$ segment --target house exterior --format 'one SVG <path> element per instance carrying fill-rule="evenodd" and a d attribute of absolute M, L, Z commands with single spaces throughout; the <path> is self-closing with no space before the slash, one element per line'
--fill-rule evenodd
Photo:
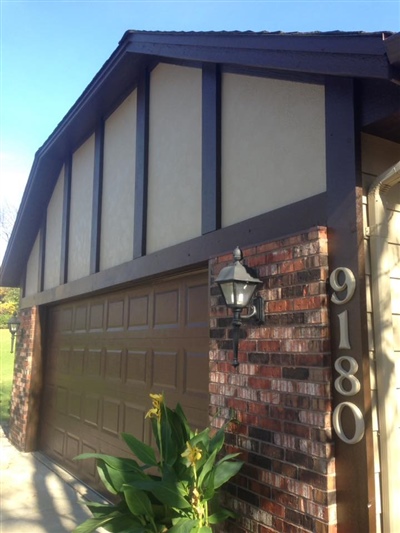
<path fill-rule="evenodd" d="M 39 450 L 94 487 L 99 486 L 94 463 L 76 464 L 72 458 L 83 452 L 128 453 L 118 435 L 124 431 L 150 442 L 150 428 L 144 420 L 149 392 L 164 392 L 169 403 L 181 402 L 195 428 L 211 422 L 217 428 L 234 415 L 226 437 L 227 448 L 241 452 L 245 465 L 224 494 L 226 504 L 238 512 L 238 519 L 225 525 L 223 531 L 267 533 L 393 533 L 400 529 L 399 372 L 400 330 L 400 34 L 329 33 L 295 34 L 236 32 L 173 33 L 127 31 L 110 58 L 37 153 L 1 270 L 0 284 L 23 288 L 11 410 L 10 438 L 22 451 Z M 256 269 L 265 303 L 266 323 L 260 326 L 249 321 L 242 329 L 237 370 L 232 365 L 231 319 L 214 281 L 221 269 L 232 261 L 232 250 L 239 244 L 246 264 Z"/>

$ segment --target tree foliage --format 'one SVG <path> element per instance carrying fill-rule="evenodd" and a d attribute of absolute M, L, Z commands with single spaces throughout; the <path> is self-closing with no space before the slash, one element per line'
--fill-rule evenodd
<path fill-rule="evenodd" d="M 8 321 L 14 313 L 17 313 L 19 308 L 20 292 L 20 288 L 10 288 L 0 287 L 0 328 L 6 328 Z"/>

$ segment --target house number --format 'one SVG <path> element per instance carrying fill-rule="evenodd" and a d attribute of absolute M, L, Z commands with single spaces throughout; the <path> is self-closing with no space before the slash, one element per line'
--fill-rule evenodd
<path fill-rule="evenodd" d="M 363 437 L 365 429 L 365 425 L 363 415 L 360 409 L 352 402 L 347 401 L 339 403 L 334 410 L 332 418 L 333 427 L 341 440 L 349 444 L 354 444 L 360 441 Z M 355 375 L 358 369 L 358 364 L 354 357 L 345 354 L 337 359 L 334 366 L 339 375 L 334 382 L 334 386 L 337 392 L 344 396 L 350 397 L 359 393 L 361 386 L 360 382 Z M 330 278 L 330 284 L 334 291 L 331 299 L 332 303 L 341 306 L 349 302 L 355 293 L 356 285 L 355 277 L 351 270 L 345 267 L 339 267 L 332 272 Z M 348 315 L 348 311 L 346 310 L 338 314 L 339 326 L 339 349 L 350 350 Z M 342 414 L 345 407 L 351 412 L 354 419 L 354 434 L 351 438 L 347 437 L 343 430 L 342 423 Z"/>

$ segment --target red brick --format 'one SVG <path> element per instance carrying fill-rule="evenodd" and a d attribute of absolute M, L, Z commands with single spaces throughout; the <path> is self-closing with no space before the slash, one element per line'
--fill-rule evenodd
<path fill-rule="evenodd" d="M 247 265 L 257 267 L 258 275 L 264 282 L 262 293 L 266 300 L 267 324 L 259 328 L 250 322 L 243 325 L 242 333 L 246 333 L 246 339 L 241 339 L 239 347 L 240 368 L 236 371 L 231 367 L 232 353 L 231 339 L 231 329 L 226 312 L 217 293 L 211 287 L 212 298 L 210 358 L 212 362 L 210 385 L 213 409 L 220 409 L 219 423 L 227 416 L 229 407 L 235 408 L 239 422 L 231 431 L 234 438 L 227 449 L 234 450 L 233 443 L 237 444 L 245 460 L 260 456 L 270 459 L 257 466 L 246 464 L 236 482 L 244 500 L 233 498 L 232 505 L 240 515 L 237 531 L 250 531 L 256 533 L 308 533 L 326 525 L 326 533 L 334 533 L 328 529 L 335 520 L 331 498 L 324 501 L 322 495 L 334 490 L 335 462 L 332 458 L 331 399 L 331 370 L 328 305 L 325 281 L 328 275 L 326 228 L 316 227 L 304 232 L 243 250 Z M 211 280 L 223 266 L 232 261 L 227 254 L 210 262 Z M 271 442 L 262 442 L 254 437 L 255 430 L 268 432 Z M 262 510 L 252 505 L 254 494 L 259 496 Z M 305 515 L 305 502 L 309 502 L 311 514 Z M 236 488 L 233 480 L 232 491 Z"/>

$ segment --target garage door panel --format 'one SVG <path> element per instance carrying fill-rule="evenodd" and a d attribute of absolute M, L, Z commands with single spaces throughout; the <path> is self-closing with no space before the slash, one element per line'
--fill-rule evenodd
<path fill-rule="evenodd" d="M 208 315 L 208 293 L 206 284 L 190 286 L 186 287 L 186 326 L 192 328 L 208 328 L 208 320 L 204 320 Z"/>
<path fill-rule="evenodd" d="M 101 429 L 102 431 L 113 435 L 117 437 L 121 431 L 121 403 L 119 400 L 112 398 L 103 398 L 102 411 L 102 418 Z"/>
<path fill-rule="evenodd" d="M 119 435 L 123 432 L 130 433 L 147 443 L 151 442 L 151 424 L 144 416 L 151 405 L 149 392 L 164 392 L 171 408 L 178 402 L 182 405 L 193 428 L 200 428 L 208 423 L 208 282 L 206 273 L 188 275 L 135 287 L 127 290 L 60 305 L 49 310 L 48 331 L 45 358 L 45 368 L 40 447 L 49 455 L 96 488 L 101 488 L 93 462 L 85 461 L 79 464 L 72 460 L 73 456 L 89 451 L 129 456 L 129 451 Z"/>
<path fill-rule="evenodd" d="M 179 310 L 179 291 L 177 287 L 172 290 L 164 291 L 155 293 L 154 300 L 154 328 L 158 329 L 161 328 L 178 328 L 180 315 Z"/>
<path fill-rule="evenodd" d="M 121 381 L 123 377 L 122 369 L 123 367 L 123 360 L 124 352 L 122 349 L 118 350 L 112 349 L 105 349 L 105 378 L 108 380 Z"/>
<path fill-rule="evenodd" d="M 133 403 L 125 402 L 124 414 L 122 432 L 131 434 L 140 440 L 145 440 L 145 411 L 144 406 Z"/>
<path fill-rule="evenodd" d="M 70 391 L 68 395 L 68 415 L 73 418 L 80 421 L 81 420 L 82 398 L 83 395 L 79 392 L 74 391 Z"/>
<path fill-rule="evenodd" d="M 88 303 L 83 304 L 85 305 L 80 305 L 75 308 L 74 319 L 74 331 L 77 333 L 82 332 L 86 332 L 87 328 Z"/>
<path fill-rule="evenodd" d="M 85 351 L 84 348 L 74 348 L 69 354 L 69 372 L 72 378 L 78 378 L 82 377 L 83 373 L 84 363 L 84 355 Z"/>
<path fill-rule="evenodd" d="M 142 329 L 146 330 L 151 327 L 150 322 L 150 296 L 147 294 L 143 295 L 133 296 L 128 297 L 128 303 L 129 307 L 128 314 L 128 330 L 135 331 Z"/>
<path fill-rule="evenodd" d="M 98 395 L 90 394 L 86 394 L 84 399 L 83 406 L 83 419 L 86 424 L 94 428 L 99 428 L 100 412 L 101 397 Z"/>
<path fill-rule="evenodd" d="M 136 350 L 138 351 L 129 350 L 127 354 L 126 361 L 126 369 L 125 378 L 127 382 L 137 386 L 145 386 L 147 382 L 147 377 L 148 361 L 149 355 L 147 350 Z"/>
<path fill-rule="evenodd" d="M 86 378 L 91 379 L 99 379 L 102 374 L 102 350 L 98 349 L 88 349 L 85 355 L 85 374 Z"/>
<path fill-rule="evenodd" d="M 152 374 L 151 384 L 152 388 L 166 393 L 169 391 L 176 391 L 177 387 L 177 375 L 178 355 L 178 351 L 157 351 L 159 350 L 153 352 Z"/>
<path fill-rule="evenodd" d="M 121 331 L 124 329 L 125 317 L 125 297 L 121 296 L 120 298 L 116 299 L 109 299 L 107 307 L 107 320 L 106 327 L 107 331 Z"/>
<path fill-rule="evenodd" d="M 73 332 L 73 307 L 67 307 L 60 310 L 59 316 L 55 315 L 55 320 L 54 327 L 58 330 L 64 333 Z"/>
<path fill-rule="evenodd" d="M 89 309 L 89 323 L 88 325 L 89 331 L 93 333 L 102 331 L 104 327 L 104 302 L 97 302 L 90 304 Z"/>
<path fill-rule="evenodd" d="M 200 394 L 204 397 L 204 390 L 201 385 L 206 380 L 208 380 L 208 366 L 205 361 L 205 353 L 190 349 L 184 351 L 184 374 L 183 385 L 185 393 L 194 394 Z"/>

